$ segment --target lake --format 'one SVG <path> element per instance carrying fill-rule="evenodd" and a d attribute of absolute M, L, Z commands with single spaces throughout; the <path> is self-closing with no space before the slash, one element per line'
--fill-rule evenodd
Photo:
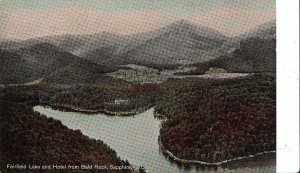
<path fill-rule="evenodd" d="M 145 166 L 147 173 L 177 173 L 186 172 L 195 173 L 226 172 L 269 172 L 276 172 L 276 163 L 275 154 L 267 154 L 248 159 L 233 162 L 219 166 L 186 165 L 184 165 L 177 163 L 170 159 L 161 152 L 158 143 L 158 139 L 161 121 L 154 118 L 153 113 L 154 109 L 152 108 L 143 113 L 130 117 L 107 116 L 103 114 L 87 114 L 76 112 L 64 112 L 59 110 L 55 110 L 49 107 L 43 106 L 36 106 L 32 109 L 44 115 L 61 121 L 65 125 L 71 129 L 79 129 L 83 134 L 92 138 L 101 140 L 115 150 L 120 158 L 124 160 L 128 160 L 131 164 L 138 166 Z"/>

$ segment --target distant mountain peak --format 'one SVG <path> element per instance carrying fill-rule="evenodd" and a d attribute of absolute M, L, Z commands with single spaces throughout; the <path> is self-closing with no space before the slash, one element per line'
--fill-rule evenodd
<path fill-rule="evenodd" d="M 183 19 L 181 19 L 175 22 L 174 23 L 174 24 L 183 25 L 193 25 L 190 21 Z"/>
<path fill-rule="evenodd" d="M 35 51 L 35 50 L 46 51 L 64 51 L 61 47 L 45 42 L 40 42 L 42 43 L 38 43 L 30 47 L 29 49 Z"/>
<path fill-rule="evenodd" d="M 180 19 L 180 20 L 174 22 L 169 25 L 164 29 L 166 33 L 168 32 L 172 32 L 179 33 L 177 32 L 183 33 L 187 33 L 204 37 L 216 39 L 221 39 L 223 40 L 228 38 L 219 32 L 211 28 L 195 24 L 189 21 L 184 19 Z"/>
<path fill-rule="evenodd" d="M 184 19 L 182 19 L 177 21 L 176 21 L 170 24 L 172 25 L 169 25 L 170 27 L 175 28 L 184 29 L 182 28 L 186 29 L 191 28 L 196 28 L 197 26 L 193 24 L 189 21 Z"/>
<path fill-rule="evenodd" d="M 239 36 L 237 38 L 244 39 L 251 37 L 255 37 L 259 38 L 266 39 L 276 38 L 276 20 L 271 20 L 256 27 Z"/>

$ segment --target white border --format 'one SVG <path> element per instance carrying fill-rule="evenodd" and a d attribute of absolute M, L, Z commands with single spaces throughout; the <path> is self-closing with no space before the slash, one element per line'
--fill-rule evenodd
<path fill-rule="evenodd" d="M 277 172 L 299 172 L 299 0 L 277 0 L 276 6 L 277 8 L 277 76 Z"/>

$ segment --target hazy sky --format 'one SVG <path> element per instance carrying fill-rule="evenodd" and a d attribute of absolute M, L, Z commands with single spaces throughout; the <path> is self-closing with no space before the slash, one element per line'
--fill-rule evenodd
<path fill-rule="evenodd" d="M 253 27 L 271 20 L 275 20 L 275 0 L 0 0 L 0 38 L 12 38 L 25 39 L 40 36 L 64 34 L 90 34 L 105 31 L 123 35 L 146 32 L 153 30 L 180 19 L 185 19 L 190 21 L 195 24 L 202 25 L 215 29 L 228 36 L 233 36 L 238 35 L 248 30 Z"/>

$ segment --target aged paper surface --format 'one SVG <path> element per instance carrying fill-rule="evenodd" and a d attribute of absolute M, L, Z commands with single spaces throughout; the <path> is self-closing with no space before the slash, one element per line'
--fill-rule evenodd
<path fill-rule="evenodd" d="M 257 1 L 227 0 L 155 0 L 149 1 L 120 0 L 104 1 L 88 0 L 38 0 L 2 0 L 0 11 L 0 72 L 1 131 L 0 172 L 22 171 L 27 172 L 37 171 L 42 172 L 145 172 L 150 173 L 167 172 L 276 172 L 276 0 Z"/>

